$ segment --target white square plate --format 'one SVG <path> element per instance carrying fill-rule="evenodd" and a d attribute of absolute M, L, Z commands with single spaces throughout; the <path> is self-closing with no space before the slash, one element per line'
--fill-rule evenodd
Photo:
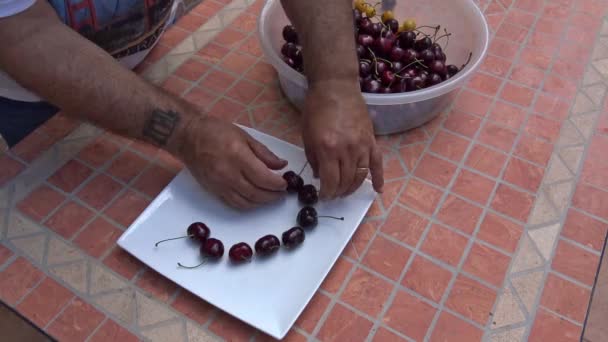
<path fill-rule="evenodd" d="M 344 199 L 329 202 L 319 203 L 315 206 L 320 215 L 344 216 L 346 220 L 319 219 L 319 224 L 313 231 L 307 231 L 304 243 L 295 250 L 289 251 L 282 249 L 270 259 L 255 259 L 250 263 L 236 266 L 230 264 L 227 253 L 232 245 L 241 241 L 246 242 L 253 248 L 257 239 L 267 234 L 275 234 L 280 240 L 282 232 L 296 225 L 296 216 L 301 207 L 297 200 L 297 195 L 290 195 L 281 202 L 245 213 L 232 210 L 198 185 L 188 171 L 184 170 L 167 186 L 118 240 L 120 246 L 150 267 L 182 287 L 229 314 L 278 339 L 282 339 L 287 333 L 319 287 L 361 222 L 376 196 L 370 181 L 366 180 L 356 193 Z M 205 222 L 211 229 L 211 236 L 219 239 L 224 243 L 225 253 L 221 262 L 208 264 L 196 269 L 178 268 L 177 262 L 187 265 L 197 265 L 201 260 L 198 245 L 186 239 L 170 241 L 155 247 L 155 242 L 167 238 L 183 236 L 189 224 L 196 221 Z M 298 172 L 307 161 L 301 148 L 252 129 L 243 127 L 251 135 L 289 163 L 288 168 Z M 317 185 L 308 166 L 302 174 L 306 182 Z"/>

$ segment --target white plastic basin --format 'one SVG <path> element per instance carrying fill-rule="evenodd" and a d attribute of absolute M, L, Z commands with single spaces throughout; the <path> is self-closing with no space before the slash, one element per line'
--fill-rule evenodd
<path fill-rule="evenodd" d="M 409 18 L 415 19 L 418 25 L 440 26 L 452 33 L 449 44 L 444 51 L 448 57 L 447 64 L 454 64 L 459 67 L 467 61 L 470 52 L 473 56 L 467 67 L 451 78 L 435 86 L 407 93 L 385 94 L 377 94 L 363 93 L 377 135 L 383 135 L 401 132 L 422 125 L 437 116 L 451 103 L 456 90 L 471 76 L 480 65 L 486 55 L 489 37 L 487 22 L 477 5 L 471 0 L 383 0 L 382 10 L 392 10 L 399 21 Z M 259 18 L 258 32 L 264 54 L 267 60 L 277 72 L 282 90 L 291 103 L 301 110 L 307 87 L 307 82 L 305 77 L 285 64 L 280 57 L 280 50 L 284 42 L 282 35 L 283 28 L 289 21 L 281 5 L 280 0 L 267 0 Z"/>

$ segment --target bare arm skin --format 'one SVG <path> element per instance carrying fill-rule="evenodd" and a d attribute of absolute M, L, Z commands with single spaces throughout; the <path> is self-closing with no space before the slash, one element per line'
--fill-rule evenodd
<path fill-rule="evenodd" d="M 381 193 L 383 186 L 383 173 L 382 156 L 376 145 L 372 123 L 360 91 L 358 79 L 358 62 L 355 50 L 354 30 L 352 4 L 351 0 L 282 0 L 282 5 L 298 33 L 303 52 L 304 70 L 309 83 L 309 87 L 303 116 L 303 138 L 308 159 L 321 180 L 321 198 L 332 199 L 348 195 L 355 191 L 365 179 L 367 172 L 359 172 L 357 168 L 369 168 L 375 190 Z"/>
<path fill-rule="evenodd" d="M 23 86 L 61 109 L 66 114 L 95 124 L 103 128 L 129 137 L 143 140 L 165 149 L 184 161 L 199 182 L 234 207 L 246 208 L 276 200 L 282 195 L 286 185 L 282 178 L 270 170 L 283 168 L 285 163 L 263 146 L 235 126 L 205 115 L 192 105 L 147 82 L 123 67 L 104 51 L 63 24 L 47 1 L 39 1 L 24 12 L 11 17 L 0 19 L 0 40 L 3 45 L 0 51 L 0 68 Z M 220 152 L 217 146 L 227 146 Z"/>

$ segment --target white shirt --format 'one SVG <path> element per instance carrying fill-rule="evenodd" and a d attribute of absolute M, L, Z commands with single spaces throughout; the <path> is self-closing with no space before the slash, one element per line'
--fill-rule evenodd
<path fill-rule="evenodd" d="M 37 95 L 29 91 L 21 86 L 4 72 L 0 69 L 0 97 L 8 98 L 13 100 L 31 102 L 42 101 Z M 0 0 L 0 19 L 15 15 L 28 9 L 34 4 L 36 0 Z M 156 45 L 159 39 L 158 38 L 149 49 L 140 51 L 120 59 L 120 63 L 127 68 L 131 69 L 138 65 L 147 55 L 152 48 Z M 171 11 L 170 17 L 167 21 L 165 28 L 174 21 L 177 8 L 181 4 L 181 0 L 174 1 Z M 42 2 L 47 0 L 38 0 Z"/>

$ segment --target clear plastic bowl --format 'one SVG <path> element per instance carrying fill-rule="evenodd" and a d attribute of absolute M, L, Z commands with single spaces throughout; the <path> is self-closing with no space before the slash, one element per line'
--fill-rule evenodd
<path fill-rule="evenodd" d="M 448 58 L 446 64 L 454 64 L 459 67 L 465 63 L 472 52 L 472 58 L 468 65 L 454 77 L 435 86 L 408 93 L 386 94 L 375 94 L 363 93 L 373 122 L 376 134 L 381 135 L 397 133 L 422 125 L 437 116 L 451 103 L 456 90 L 467 80 L 480 65 L 487 52 L 489 36 L 487 22 L 477 5 L 471 0 L 411 0 L 407 1 L 385 0 L 382 3 L 382 10 L 392 10 L 399 21 L 409 18 L 415 19 L 418 25 L 436 26 L 440 25 L 451 33 L 450 41 L 445 52 Z M 285 64 L 280 57 L 280 50 L 284 42 L 282 35 L 283 28 L 289 21 L 279 0 L 267 0 L 260 17 L 258 28 L 261 44 L 266 58 L 277 72 L 282 90 L 287 97 L 297 108 L 301 109 L 307 87 L 307 82 L 305 77 Z M 445 46 L 445 38 L 440 41 Z M 327 52 L 332 53 L 329 47 Z"/>

